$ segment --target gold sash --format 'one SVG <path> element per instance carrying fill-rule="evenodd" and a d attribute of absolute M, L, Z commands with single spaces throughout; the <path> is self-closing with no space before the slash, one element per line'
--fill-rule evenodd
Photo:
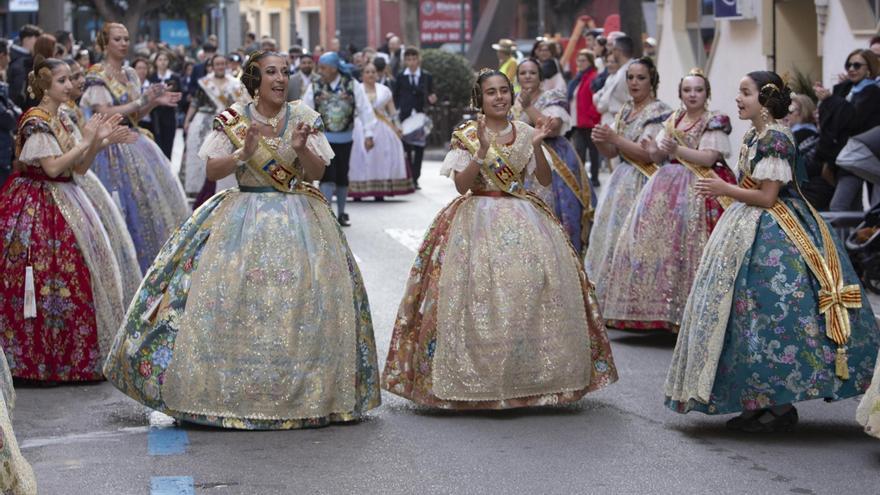
<path fill-rule="evenodd" d="M 767 210 L 797 248 L 812 273 L 820 284 L 819 299 L 819 312 L 826 317 L 826 335 L 838 345 L 835 370 L 838 377 L 844 380 L 849 379 L 846 351 L 846 345 L 851 333 L 850 321 L 847 309 L 856 309 L 862 306 L 860 287 L 856 284 L 844 285 L 842 270 L 837 250 L 826 223 L 808 201 L 804 201 L 818 225 L 825 254 L 825 258 L 813 242 L 804 228 L 787 205 L 778 199 L 775 204 Z M 747 174 L 742 181 L 742 186 L 746 189 L 758 189 L 758 184 Z"/>
<path fill-rule="evenodd" d="M 99 63 L 94 65 L 88 69 L 88 74 L 100 78 L 114 99 L 114 105 L 122 105 L 122 96 L 127 94 L 129 98 L 128 102 L 137 100 L 141 95 L 139 90 L 135 91 L 133 84 L 124 84 L 113 77 L 106 71 L 103 65 Z M 125 116 L 134 130 L 154 141 L 152 132 L 139 126 L 137 119 L 136 121 L 137 112 L 134 114 L 125 114 Z M 128 74 L 123 68 L 123 73 L 128 80 Z"/>
<path fill-rule="evenodd" d="M 326 203 L 326 198 L 312 185 L 304 181 L 301 173 L 294 165 L 296 159 L 289 163 L 282 159 L 278 153 L 265 142 L 264 137 L 260 137 L 257 149 L 252 157 L 246 162 L 249 168 L 259 176 L 263 178 L 277 191 L 285 193 L 304 193 L 319 198 Z M 233 108 L 228 108 L 217 115 L 215 120 L 220 123 L 233 145 L 237 148 L 242 148 L 250 120 Z"/>
<path fill-rule="evenodd" d="M 675 125 L 679 118 L 681 110 L 679 109 L 665 122 L 666 134 L 670 137 L 676 140 L 679 146 L 683 146 L 688 147 L 684 140 L 684 133 L 676 128 Z M 679 156 L 674 157 L 678 162 L 695 175 L 700 178 L 716 178 L 710 167 L 704 167 L 693 163 L 683 159 Z M 715 199 L 725 210 L 734 202 L 732 198 L 725 196 L 717 196 Z"/>
<path fill-rule="evenodd" d="M 622 150 L 618 149 L 621 158 L 633 166 L 648 178 L 650 178 L 659 168 L 656 164 L 649 162 L 644 162 L 636 159 L 626 154 Z M 617 113 L 615 123 L 615 129 L 618 135 L 622 135 L 623 127 L 623 109 Z"/>
<path fill-rule="evenodd" d="M 585 250 L 589 238 L 590 226 L 593 217 L 594 211 L 591 205 L 591 190 L 584 165 L 579 156 L 575 153 L 578 162 L 582 187 L 579 185 L 577 180 L 574 175 L 561 158 L 550 145 L 545 143 L 542 144 L 544 150 L 548 152 L 551 158 L 550 163 L 551 169 L 556 172 L 566 185 L 575 195 L 582 206 L 581 227 L 581 240 Z"/>

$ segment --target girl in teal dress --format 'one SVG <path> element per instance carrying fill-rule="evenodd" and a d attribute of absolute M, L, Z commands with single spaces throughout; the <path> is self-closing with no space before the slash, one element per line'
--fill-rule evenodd
<path fill-rule="evenodd" d="M 695 410 L 709 414 L 742 413 L 726 423 L 729 428 L 753 433 L 792 429 L 799 417 L 792 403 L 812 399 L 839 400 L 864 393 L 870 382 L 880 340 L 880 335 L 866 296 L 839 240 L 801 195 L 795 184 L 796 145 L 790 131 L 775 122 L 786 114 L 790 103 L 790 91 L 775 72 L 757 71 L 742 79 L 737 100 L 740 119 L 752 121 L 754 127 L 746 134 L 739 161 L 740 185 L 729 184 L 717 178 L 699 179 L 697 189 L 703 195 L 731 197 L 735 202 L 724 212 L 707 244 L 684 311 L 680 332 L 665 386 L 666 404 L 679 413 Z"/>

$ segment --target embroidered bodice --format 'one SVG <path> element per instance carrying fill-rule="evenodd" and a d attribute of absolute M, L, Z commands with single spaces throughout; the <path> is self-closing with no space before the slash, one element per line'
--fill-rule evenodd
<path fill-rule="evenodd" d="M 514 126 L 516 135 L 514 140 L 510 145 L 498 145 L 499 151 L 503 154 L 511 168 L 519 175 L 520 181 L 524 182 L 526 175 L 534 173 L 534 164 L 533 147 L 531 142 L 534 129 L 527 124 L 519 121 L 515 121 L 511 124 Z M 452 177 L 452 172 L 461 172 L 467 167 L 473 157 L 467 147 L 458 137 L 453 136 L 450 150 L 447 154 L 441 169 L 441 174 Z M 499 189 L 486 174 L 482 169 L 476 180 L 475 191 L 498 191 Z"/>
<path fill-rule="evenodd" d="M 319 115 L 313 110 L 299 100 L 287 103 L 287 119 L 281 125 L 283 126 L 277 139 L 262 139 L 285 163 L 292 163 L 299 175 L 304 172 L 293 147 L 293 131 L 298 123 L 302 122 L 323 131 L 323 124 Z M 256 112 L 253 104 L 236 103 L 215 118 L 213 130 L 208 135 L 199 152 L 200 157 L 205 160 L 228 155 L 234 152 L 236 148 L 224 129 L 223 115 L 231 111 L 246 121 L 255 120 L 264 124 L 268 119 Z M 332 149 L 321 131 L 308 137 L 307 145 L 326 165 L 334 155 Z M 236 177 L 240 185 L 257 187 L 272 186 L 266 177 L 246 166 L 236 170 Z M 243 143 L 246 126 L 236 127 L 239 141 Z"/>

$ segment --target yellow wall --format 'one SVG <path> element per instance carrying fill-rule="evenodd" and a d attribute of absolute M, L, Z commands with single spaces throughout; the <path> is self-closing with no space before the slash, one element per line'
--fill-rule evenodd
<path fill-rule="evenodd" d="M 289 12 L 290 0 L 240 0 L 240 10 L 241 14 L 245 15 L 249 24 L 249 29 L 256 32 L 258 40 L 264 35 L 272 35 L 271 31 L 270 14 L 280 14 L 280 29 L 276 39 L 279 50 L 286 51 L 291 43 L 289 24 L 290 24 Z"/>

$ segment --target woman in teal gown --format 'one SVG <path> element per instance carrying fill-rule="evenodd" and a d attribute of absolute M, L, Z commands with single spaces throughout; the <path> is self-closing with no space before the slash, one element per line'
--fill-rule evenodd
<path fill-rule="evenodd" d="M 742 413 L 726 423 L 729 428 L 753 433 L 792 429 L 799 417 L 792 403 L 813 399 L 838 400 L 863 394 L 869 385 L 880 341 L 880 334 L 867 298 L 839 240 L 801 195 L 795 183 L 796 146 L 790 131 L 775 122 L 787 113 L 791 92 L 774 72 L 756 71 L 742 79 L 737 100 L 740 119 L 752 121 L 754 127 L 746 134 L 739 161 L 740 185 L 729 184 L 718 178 L 700 179 L 697 185 L 700 194 L 731 197 L 735 201 L 722 216 L 708 242 L 683 314 L 680 332 L 665 386 L 667 406 L 680 413 L 695 410 L 709 414 Z"/>

